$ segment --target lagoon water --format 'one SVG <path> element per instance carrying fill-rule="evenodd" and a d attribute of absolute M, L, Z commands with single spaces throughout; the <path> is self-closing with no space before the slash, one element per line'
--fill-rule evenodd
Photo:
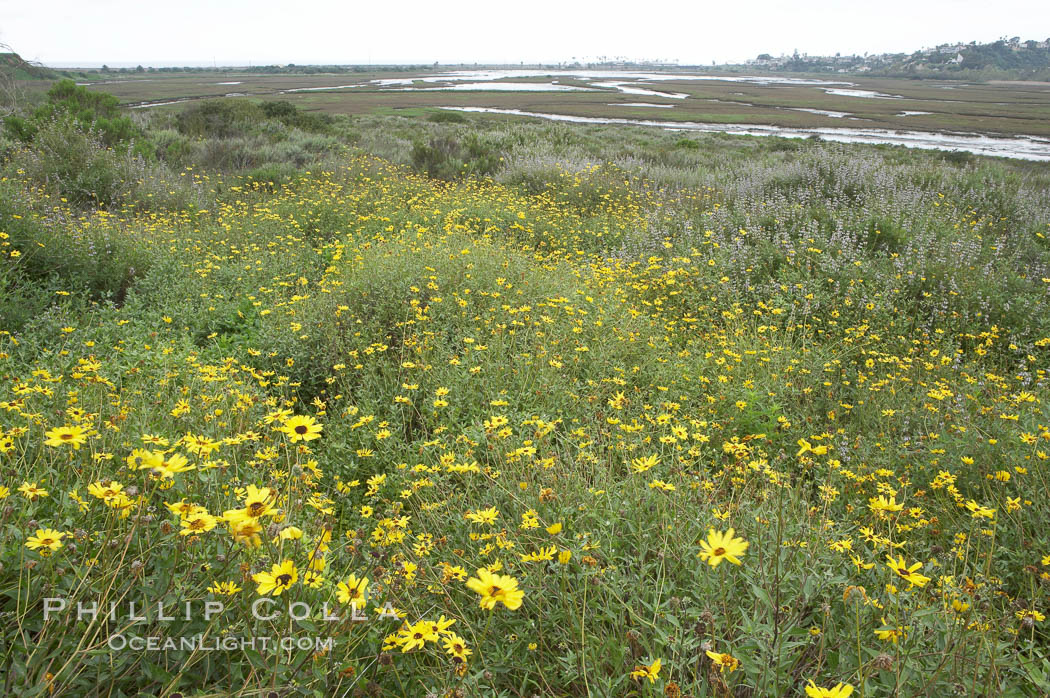
<path fill-rule="evenodd" d="M 691 94 L 656 88 L 673 81 L 718 81 L 763 86 L 807 87 L 832 95 L 862 99 L 908 99 L 902 96 L 857 88 L 856 83 L 841 80 L 743 75 L 708 75 L 657 71 L 599 70 L 487 69 L 454 71 L 412 77 L 375 79 L 354 83 L 284 89 L 281 93 L 300 93 L 349 90 L 363 88 L 384 91 L 602 92 L 678 101 L 688 99 Z M 1031 136 L 999 137 L 973 133 L 833 127 L 795 128 L 756 124 L 728 124 L 575 116 L 511 109 L 480 107 L 443 107 L 452 110 L 521 116 L 578 123 L 633 125 L 687 131 L 718 132 L 746 135 L 803 138 L 817 136 L 825 140 L 850 143 L 889 144 L 915 148 L 965 151 L 980 155 L 1050 161 L 1050 138 Z M 852 122 L 866 121 L 849 112 L 803 107 L 781 106 L 786 110 L 804 112 Z M 648 101 L 609 104 L 615 106 L 671 109 L 675 104 Z M 129 108 L 147 108 L 184 102 L 189 98 L 148 103 L 130 104 Z M 896 114 L 900 117 L 927 115 L 925 111 L 903 110 Z M 560 84 L 561 79 L 573 79 L 583 84 Z M 697 97 L 705 101 L 726 102 L 715 98 Z M 237 85 L 242 83 L 230 81 L 214 84 Z M 225 96 L 240 96 L 244 93 L 230 93 Z"/>
<path fill-rule="evenodd" d="M 703 75 L 667 72 L 600 70 L 561 70 L 512 69 L 500 70 L 454 71 L 421 79 L 430 82 L 449 80 L 498 80 L 512 78 L 541 77 L 573 77 L 585 79 L 607 79 L 641 81 L 717 81 L 747 83 L 762 85 L 829 86 L 835 85 L 854 86 L 853 82 L 768 76 Z M 394 84 L 394 80 L 372 82 Z M 406 81 L 400 84 L 410 84 L 411 79 L 394 79 Z"/>
<path fill-rule="evenodd" d="M 891 95 L 868 90 L 850 89 L 834 89 L 824 89 L 827 94 L 842 96 L 864 98 L 895 99 L 904 99 L 904 97 L 899 95 Z"/>
<path fill-rule="evenodd" d="M 797 111 L 827 116 L 831 118 L 840 118 L 852 116 L 849 112 L 842 112 L 809 108 L 793 107 L 783 107 L 786 109 L 793 111 Z"/>
<path fill-rule="evenodd" d="M 647 96 L 652 96 L 676 99 L 684 99 L 690 96 L 688 93 L 676 93 L 657 91 L 640 87 L 632 86 L 628 83 L 617 81 L 606 81 L 604 82 L 593 82 L 593 86 L 615 89 L 625 94 Z"/>
<path fill-rule="evenodd" d="M 591 88 L 550 83 L 508 82 L 482 82 L 478 83 L 461 83 L 452 85 L 433 87 L 398 87 L 393 89 L 408 91 L 488 91 L 543 92 L 590 91 L 596 91 Z"/>
<path fill-rule="evenodd" d="M 531 117 L 564 122 L 655 127 L 670 130 L 725 133 L 756 136 L 778 136 L 790 138 L 806 138 L 814 136 L 833 142 L 899 145 L 912 148 L 970 152 L 976 154 L 1029 160 L 1050 161 L 1050 139 L 1031 136 L 997 137 L 968 133 L 943 133 L 878 129 L 844 128 L 789 128 L 765 125 L 705 123 L 574 116 L 484 107 L 441 107 L 455 111 L 500 114 Z"/>

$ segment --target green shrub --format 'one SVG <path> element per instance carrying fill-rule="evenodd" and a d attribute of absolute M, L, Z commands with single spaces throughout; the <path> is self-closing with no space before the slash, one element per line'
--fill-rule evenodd
<path fill-rule="evenodd" d="M 486 176 L 494 174 L 502 165 L 502 157 L 491 145 L 482 142 L 475 133 L 462 140 L 447 133 L 430 137 L 427 141 L 417 140 L 413 143 L 411 154 L 412 165 L 418 171 L 434 178 L 450 180 L 468 176 Z"/>
<path fill-rule="evenodd" d="M 12 196 L 0 197 L 0 228 L 8 234 L 11 245 L 22 252 L 17 259 L 17 275 L 11 274 L 7 279 L 8 286 L 16 290 L 23 301 L 31 298 L 33 306 L 40 305 L 36 301 L 44 300 L 42 290 L 53 298 L 56 289 L 87 297 L 93 300 L 106 300 L 121 303 L 135 278 L 145 272 L 151 264 L 149 250 L 132 236 L 100 231 L 89 223 L 79 227 L 49 220 L 21 204 Z"/>
<path fill-rule="evenodd" d="M 2 121 L 5 128 L 5 134 L 23 143 L 30 143 L 36 135 L 38 128 L 37 124 L 32 120 L 13 114 L 9 114 L 4 117 Z"/>
<path fill-rule="evenodd" d="M 141 130 L 136 127 L 129 118 L 121 113 L 117 98 L 106 93 L 90 91 L 68 79 L 63 79 L 55 83 L 47 93 L 47 101 L 28 113 L 14 112 L 3 117 L 4 132 L 9 137 L 24 144 L 33 144 L 41 134 L 56 122 L 67 121 L 79 131 L 89 132 L 104 146 L 123 151 L 131 148 L 138 156 L 152 156 L 152 146 L 143 137 Z"/>
<path fill-rule="evenodd" d="M 956 165 L 968 165 L 973 164 L 976 160 L 976 156 L 968 151 L 943 151 L 938 153 L 942 161 Z"/>
<path fill-rule="evenodd" d="M 47 94 L 48 101 L 34 111 L 32 119 L 38 127 L 45 122 L 57 119 L 70 118 L 84 130 L 94 131 L 104 144 L 111 147 L 117 147 L 130 144 L 142 136 L 141 131 L 137 129 L 129 118 L 121 113 L 119 101 L 116 97 L 107 93 L 91 91 L 69 79 L 56 81 Z"/>
<path fill-rule="evenodd" d="M 259 149 L 266 144 L 262 139 L 254 138 L 238 137 L 236 138 L 212 138 L 201 143 L 197 150 L 195 159 L 197 163 L 207 170 L 226 172 L 244 170 L 256 167 L 264 163 Z"/>
<path fill-rule="evenodd" d="M 183 109 L 176 117 L 176 129 L 184 135 L 201 138 L 230 138 L 247 135 L 252 126 L 265 118 L 264 112 L 257 105 L 247 101 L 231 99 L 212 99 L 195 102 Z"/>
<path fill-rule="evenodd" d="M 467 118 L 458 112 L 443 110 L 429 114 L 427 120 L 433 123 L 449 123 L 462 124 L 468 122 Z"/>
<path fill-rule="evenodd" d="M 156 155 L 160 160 L 175 168 L 181 168 L 188 164 L 191 160 L 194 149 L 192 140 L 173 129 L 165 129 L 153 132 L 152 137 Z"/>
<path fill-rule="evenodd" d="M 292 165 L 285 163 L 271 163 L 256 168 L 248 172 L 245 176 L 245 183 L 256 188 L 260 188 L 273 193 L 299 175 L 300 171 Z"/>
<path fill-rule="evenodd" d="M 288 127 L 316 133 L 328 131 L 334 122 L 333 116 L 322 113 L 312 113 L 301 110 L 291 103 L 286 101 L 265 101 L 260 104 L 260 109 L 268 118 L 275 119 Z"/>
<path fill-rule="evenodd" d="M 96 132 L 85 131 L 74 121 L 67 119 L 55 119 L 41 124 L 30 149 L 24 150 L 16 158 L 32 179 L 66 199 L 74 206 L 108 206 L 122 198 L 128 188 L 121 174 L 122 156 L 107 146 Z"/>
<path fill-rule="evenodd" d="M 189 208 L 201 206 L 206 198 L 190 178 L 178 176 L 163 165 L 143 156 L 134 148 L 122 150 L 106 146 L 98 132 L 85 130 L 73 120 L 60 118 L 42 123 L 32 144 L 11 150 L 9 157 L 10 170 L 17 171 L 64 204 L 77 208 L 109 208 L 134 204 L 144 208 Z"/>

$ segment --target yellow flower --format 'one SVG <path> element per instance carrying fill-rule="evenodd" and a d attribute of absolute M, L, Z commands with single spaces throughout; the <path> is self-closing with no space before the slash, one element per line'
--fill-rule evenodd
<path fill-rule="evenodd" d="M 309 441 L 319 438 L 324 427 L 313 418 L 307 415 L 296 415 L 286 420 L 280 430 L 288 436 L 290 442 L 295 443 L 301 441 Z"/>
<path fill-rule="evenodd" d="M 243 589 L 232 581 L 227 581 L 223 582 L 214 582 L 208 589 L 209 592 L 217 595 L 222 595 L 231 596 L 241 591 Z"/>
<path fill-rule="evenodd" d="M 1022 621 L 1026 618 L 1030 618 L 1036 622 L 1041 622 L 1045 620 L 1045 615 L 1038 611 L 1029 609 L 1015 612 L 1015 616 Z"/>
<path fill-rule="evenodd" d="M 261 538 L 262 526 L 258 520 L 249 518 L 231 520 L 224 515 L 231 536 L 235 542 L 241 543 L 250 548 L 255 548 L 261 546 Z"/>
<path fill-rule="evenodd" d="M 907 637 L 908 626 L 887 626 L 886 618 L 882 617 L 881 621 L 884 627 L 873 630 L 879 639 L 897 644 L 901 637 Z"/>
<path fill-rule="evenodd" d="M 829 689 L 816 686 L 811 679 L 806 687 L 806 695 L 810 698 L 847 698 L 854 692 L 854 687 L 849 684 L 838 683 L 835 687 Z"/>
<path fill-rule="evenodd" d="M 193 513 L 181 519 L 182 529 L 179 534 L 183 536 L 191 535 L 212 530 L 216 525 L 219 519 L 209 514 L 205 511 Z"/>
<path fill-rule="evenodd" d="M 719 669 L 721 673 L 727 670 L 731 673 L 740 667 L 740 660 L 727 653 L 718 653 L 709 650 L 705 653 Z"/>
<path fill-rule="evenodd" d="M 639 457 L 632 460 L 631 469 L 635 474 L 645 472 L 659 464 L 661 459 L 656 454 L 643 457 Z"/>
<path fill-rule="evenodd" d="M 828 450 L 828 447 L 824 445 L 813 446 L 807 439 L 798 439 L 797 443 L 800 447 L 796 454 L 797 458 L 808 452 L 818 456 L 827 454 Z"/>
<path fill-rule="evenodd" d="M 358 578 L 353 573 L 344 581 L 337 584 L 337 597 L 339 602 L 346 604 L 365 600 L 365 594 L 369 581 L 367 577 Z"/>
<path fill-rule="evenodd" d="M 51 529 L 37 529 L 35 536 L 31 537 L 26 540 L 25 546 L 32 550 L 37 550 L 42 556 L 46 557 L 63 546 L 62 539 L 69 534 Z"/>
<path fill-rule="evenodd" d="M 142 442 L 151 444 L 166 448 L 169 444 L 169 440 L 160 436 L 149 434 L 143 434 L 141 437 Z"/>
<path fill-rule="evenodd" d="M 908 567 L 903 557 L 899 555 L 897 560 L 893 560 L 892 556 L 887 555 L 887 566 L 901 578 L 907 581 L 913 586 L 924 587 L 931 579 L 917 572 L 924 566 L 920 561 Z"/>
<path fill-rule="evenodd" d="M 491 507 L 491 508 L 474 512 L 467 512 L 464 516 L 469 520 L 476 523 L 493 524 L 500 513 L 495 507 Z"/>
<path fill-rule="evenodd" d="M 163 455 L 143 449 L 134 449 L 130 455 L 126 458 L 126 462 L 131 470 L 146 469 L 155 469 L 161 467 L 164 462 Z"/>
<path fill-rule="evenodd" d="M 86 443 L 88 430 L 78 426 L 63 426 L 54 428 L 45 432 L 45 436 L 48 437 L 44 444 L 50 447 L 59 447 L 63 445 L 71 445 L 74 450 L 78 450 L 80 446 Z"/>
<path fill-rule="evenodd" d="M 30 501 L 35 501 L 36 499 L 49 496 L 48 491 L 37 486 L 36 483 L 23 482 L 22 486 L 19 486 L 18 490 L 24 497 Z"/>
<path fill-rule="evenodd" d="M 448 619 L 442 614 L 438 620 L 431 622 L 433 632 L 448 636 L 456 634 L 448 628 L 456 623 L 456 619 Z"/>
<path fill-rule="evenodd" d="M 742 564 L 738 557 L 742 557 L 750 544 L 742 538 L 734 538 L 734 528 L 729 529 L 724 533 L 718 533 L 712 527 L 706 540 L 700 540 L 702 550 L 697 556 L 709 563 L 713 567 L 717 567 L 724 559 L 736 565 Z"/>
<path fill-rule="evenodd" d="M 184 447 L 190 452 L 198 457 L 206 459 L 210 458 L 211 453 L 218 450 L 222 444 L 202 435 L 198 436 L 188 433 L 182 440 Z"/>
<path fill-rule="evenodd" d="M 895 496 L 888 497 L 881 495 L 869 499 L 869 508 L 873 511 L 880 514 L 884 512 L 893 513 L 901 511 L 904 507 L 895 501 Z"/>
<path fill-rule="evenodd" d="M 497 575 L 484 568 L 479 568 L 476 573 L 478 577 L 471 577 L 467 582 L 467 587 L 481 595 L 479 606 L 488 610 L 494 609 L 495 605 L 501 602 L 510 610 L 517 610 L 522 604 L 524 592 L 518 589 L 517 580 L 512 577 L 504 575 Z"/>
<path fill-rule="evenodd" d="M 253 485 L 247 485 L 244 503 L 244 510 L 248 517 L 254 518 L 258 518 L 276 513 L 276 510 L 272 506 L 276 496 L 270 488 L 257 488 Z"/>
<path fill-rule="evenodd" d="M 303 538 L 303 531 L 299 528 L 295 526 L 288 526 L 280 531 L 279 535 L 279 539 L 284 540 L 297 540 Z"/>
<path fill-rule="evenodd" d="M 181 454 L 175 453 L 170 456 L 167 460 L 154 461 L 151 465 L 154 475 L 166 479 L 171 479 L 177 473 L 196 469 L 196 465 L 191 465 L 186 457 Z"/>
<path fill-rule="evenodd" d="M 165 507 L 173 514 L 179 515 L 181 519 L 198 511 L 206 511 L 204 508 L 183 499 L 178 502 L 170 503 L 165 503 Z"/>
<path fill-rule="evenodd" d="M 540 549 L 534 552 L 526 554 L 521 554 L 520 557 L 523 562 L 529 562 L 548 561 L 553 560 L 554 556 L 557 551 L 557 547 L 553 545 L 546 548 L 541 547 Z"/>
<path fill-rule="evenodd" d="M 107 502 L 122 494 L 123 486 L 115 481 L 110 481 L 108 485 L 101 482 L 96 482 L 89 485 L 88 489 L 88 493 L 97 498 Z"/>
<path fill-rule="evenodd" d="M 271 594 L 278 596 L 298 581 L 298 573 L 292 560 L 287 559 L 278 564 L 272 565 L 270 572 L 260 572 L 251 577 L 258 584 L 257 593 L 261 595 Z"/>
<path fill-rule="evenodd" d="M 965 507 L 970 511 L 973 518 L 994 518 L 996 510 L 979 504 L 973 500 L 966 501 Z"/>
<path fill-rule="evenodd" d="M 655 683 L 661 669 L 661 659 L 657 658 L 649 665 L 642 665 L 638 666 L 631 672 L 630 677 L 636 679 L 648 679 L 651 683 Z"/>
<path fill-rule="evenodd" d="M 401 651 L 405 653 L 417 648 L 424 648 L 426 641 L 437 642 L 440 636 L 434 631 L 432 625 L 426 621 L 421 621 L 411 626 L 404 628 L 400 631 L 401 638 Z"/>
<path fill-rule="evenodd" d="M 465 640 L 455 633 L 450 633 L 443 639 L 443 644 L 447 654 L 452 655 L 454 661 L 461 662 L 466 662 L 467 658 L 472 652 L 466 645 Z"/>

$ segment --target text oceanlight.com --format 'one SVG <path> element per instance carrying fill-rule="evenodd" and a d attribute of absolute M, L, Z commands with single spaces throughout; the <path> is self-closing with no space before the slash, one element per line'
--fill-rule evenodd
<path fill-rule="evenodd" d="M 294 651 L 327 652 L 334 648 L 334 638 L 330 636 L 209 635 L 208 631 L 185 636 L 125 632 L 110 634 L 106 644 L 111 651 L 155 652 L 168 651 L 255 651 L 259 652 Z M 45 622 L 58 619 L 97 622 L 129 621 L 131 625 L 200 620 L 218 623 L 226 607 L 221 601 L 187 602 L 176 604 L 127 602 L 103 604 L 96 601 L 71 603 L 63 597 L 49 597 L 44 599 L 43 609 Z M 257 621 L 305 620 L 310 619 L 331 623 L 341 621 L 357 623 L 373 620 L 401 620 L 389 602 L 376 607 L 373 617 L 367 616 L 357 602 L 339 606 L 338 611 L 327 603 L 317 607 L 301 602 L 292 602 L 285 605 L 272 598 L 262 597 L 252 603 L 250 609 L 252 618 Z"/>
<path fill-rule="evenodd" d="M 146 651 L 240 651 L 251 650 L 262 652 L 299 650 L 304 651 L 323 652 L 332 650 L 334 646 L 334 637 L 294 636 L 241 636 L 207 637 L 200 635 L 184 637 L 171 637 L 151 636 L 141 637 L 117 633 L 108 637 L 107 646 L 114 651 L 132 650 L 137 652 Z"/>

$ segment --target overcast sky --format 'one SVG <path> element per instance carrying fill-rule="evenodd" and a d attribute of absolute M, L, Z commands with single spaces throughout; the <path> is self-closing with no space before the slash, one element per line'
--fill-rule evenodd
<path fill-rule="evenodd" d="M 475 63 L 556 62 L 601 56 L 672 60 L 688 63 L 737 62 L 765 52 L 819 54 L 909 51 L 950 41 L 993 41 L 1003 36 L 1041 40 L 1050 37 L 1050 0 L 851 0 L 651 1 L 619 4 L 612 1 L 538 0 L 531 2 L 382 0 L 363 3 L 346 0 L 183 0 L 162 3 L 151 0 L 0 0 L 0 39 L 26 58 L 54 66 L 143 65 L 331 63 Z"/>

